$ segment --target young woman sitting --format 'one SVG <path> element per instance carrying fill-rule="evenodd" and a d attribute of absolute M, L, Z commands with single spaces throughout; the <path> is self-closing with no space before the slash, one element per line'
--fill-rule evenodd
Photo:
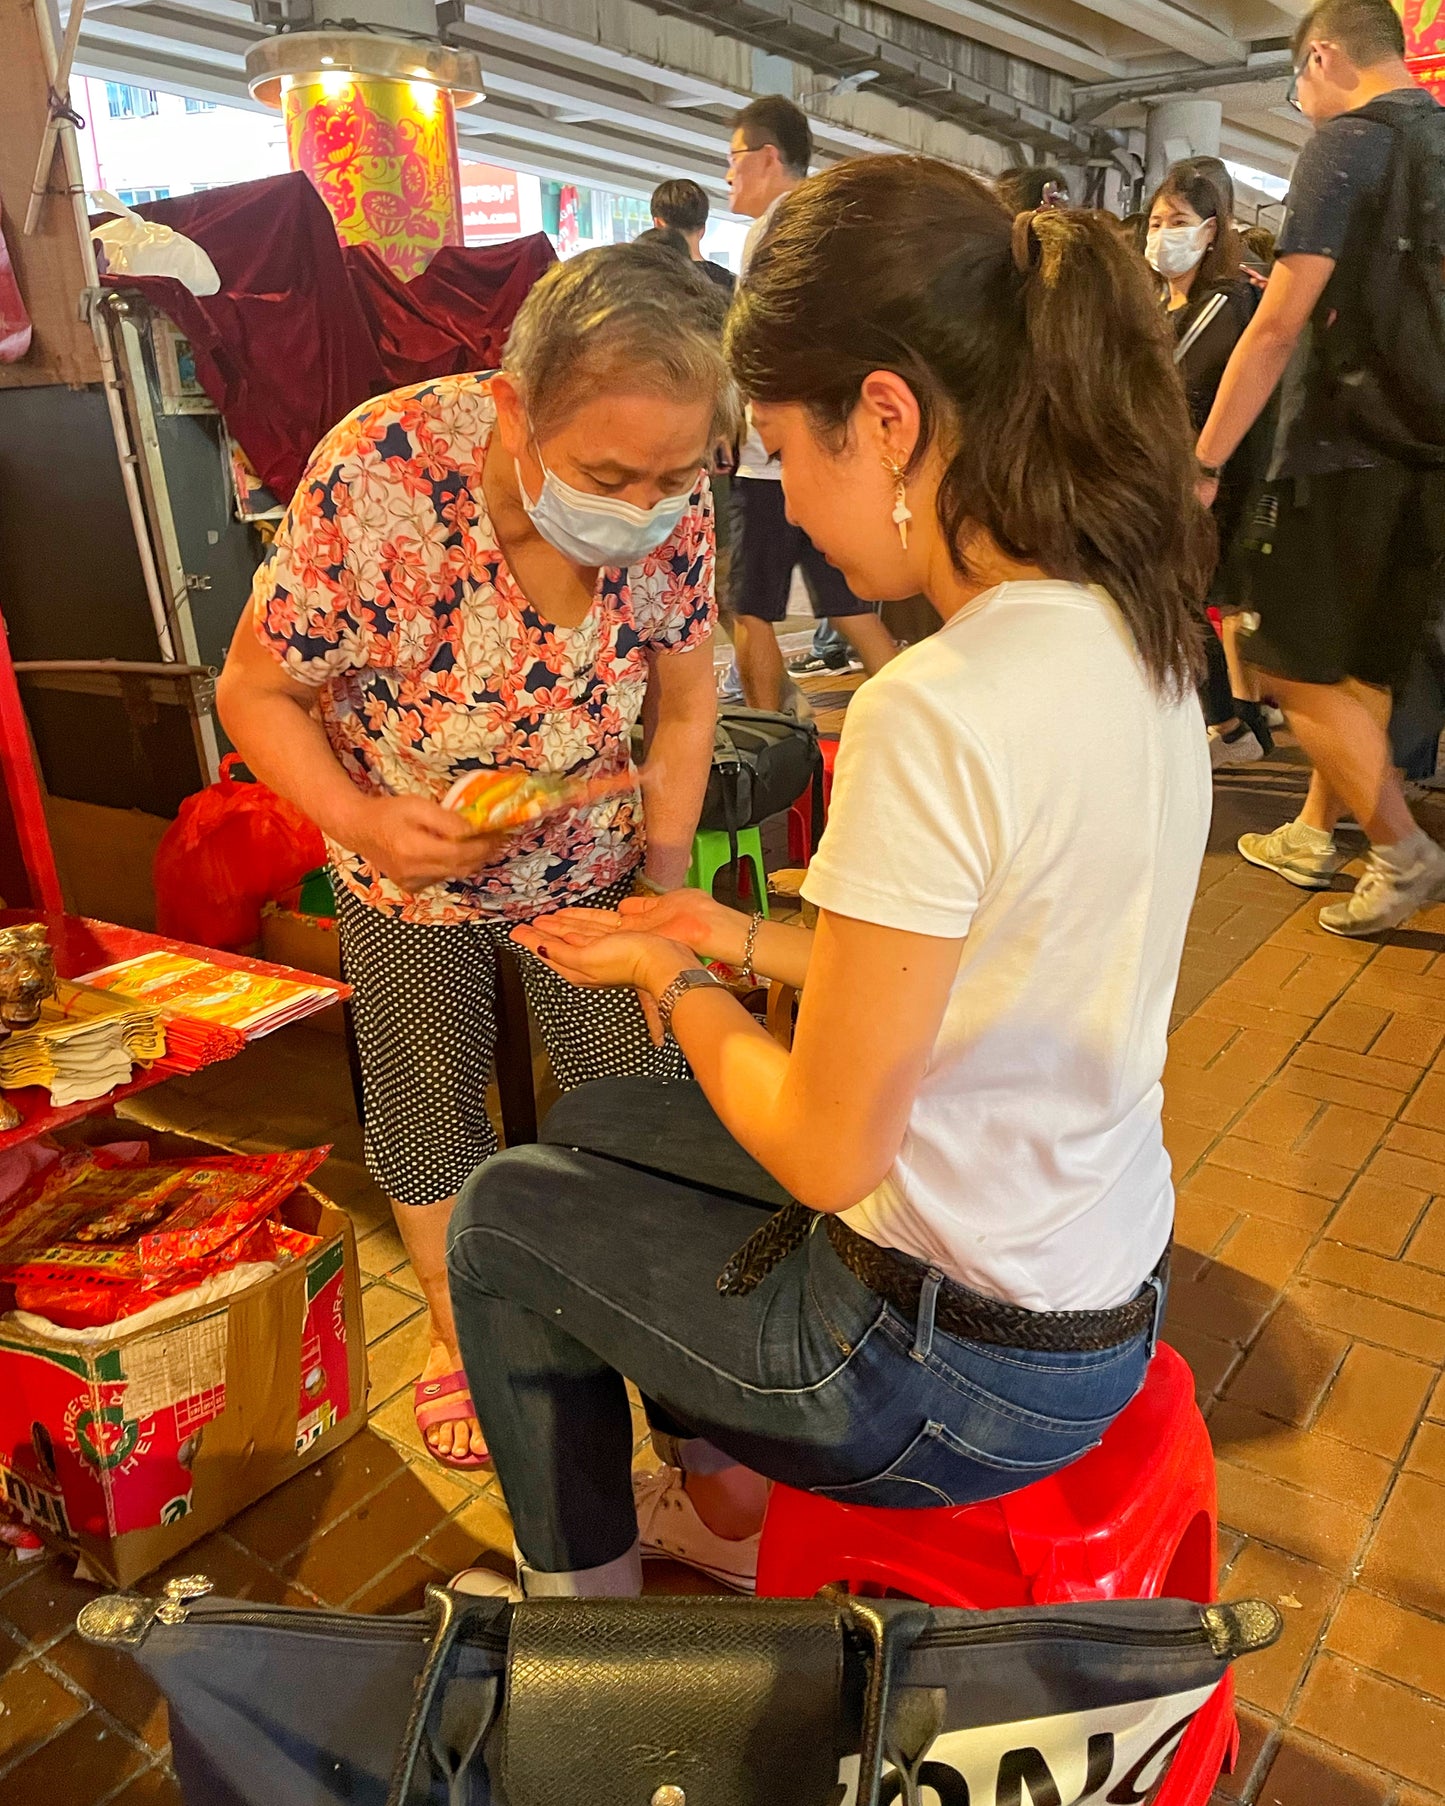
<path fill-rule="evenodd" d="M 695 892 L 555 915 L 513 933 L 571 983 L 635 988 L 685 1054 L 697 1083 L 615 1079 L 574 1091 L 553 1110 L 541 1144 L 499 1154 L 465 1186 L 450 1229 L 449 1270 L 462 1356 L 510 1509 L 526 1593 L 629 1593 L 641 1583 L 626 1375 L 681 1446 L 683 1466 L 641 1486 L 644 1539 L 746 1588 L 769 1478 L 871 1506 L 934 1507 L 1000 1495 L 1055 1471 L 1093 1446 L 1143 1383 L 1163 1307 L 1174 1200 L 1159 1111 L 1169 1009 L 1209 821 L 1209 766 L 1199 705 L 1197 612 L 1211 547 L 1167 325 L 1139 262 L 1104 216 L 1052 209 L 1014 219 L 973 177 L 934 161 L 886 157 L 847 162 L 803 184 L 781 206 L 729 320 L 729 354 L 767 445 L 780 456 L 789 513 L 862 595 L 930 598 L 944 625 L 863 686 L 848 712 L 827 830 L 803 891 L 821 912 L 815 933 L 731 914 Z M 714 957 L 804 986 L 792 1051 L 781 1048 L 705 970 Z"/>

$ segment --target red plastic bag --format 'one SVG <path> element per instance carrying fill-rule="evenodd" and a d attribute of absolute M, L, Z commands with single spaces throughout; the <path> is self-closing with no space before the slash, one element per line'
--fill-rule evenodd
<path fill-rule="evenodd" d="M 260 936 L 262 906 L 298 884 L 304 875 L 326 861 L 325 843 L 318 829 L 294 806 L 262 784 L 237 780 L 230 775 L 240 756 L 231 753 L 221 761 L 221 780 L 187 799 L 157 848 L 153 867 L 159 933 L 220 949 L 236 951 L 253 944 Z"/>

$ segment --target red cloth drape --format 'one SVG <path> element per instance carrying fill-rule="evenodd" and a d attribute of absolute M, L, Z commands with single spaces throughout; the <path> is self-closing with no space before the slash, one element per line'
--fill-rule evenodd
<path fill-rule="evenodd" d="M 197 297 L 171 278 L 105 276 L 107 285 L 140 290 L 175 322 L 193 346 L 198 378 L 267 488 L 289 500 L 317 443 L 336 422 L 370 396 L 412 381 L 495 364 L 513 318 L 530 285 L 556 257 L 544 234 L 495 247 L 442 249 L 426 272 L 409 284 L 400 283 L 371 252 L 341 247 L 326 206 L 305 174 L 295 173 L 145 204 L 135 210 L 190 237 L 210 255 L 222 283 L 215 296 Z"/>
<path fill-rule="evenodd" d="M 399 386 L 433 376 L 494 367 L 499 363 L 508 330 L 529 288 L 557 257 L 545 233 L 491 247 L 441 247 L 424 272 L 405 283 L 371 246 L 347 246 L 342 255 L 391 384 Z"/>

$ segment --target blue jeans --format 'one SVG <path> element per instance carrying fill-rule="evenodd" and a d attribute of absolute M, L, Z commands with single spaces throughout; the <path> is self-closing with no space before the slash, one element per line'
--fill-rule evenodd
<path fill-rule="evenodd" d="M 638 1385 L 659 1428 L 706 1439 L 765 1476 L 845 1501 L 884 1507 L 930 1507 L 973 1502 L 1011 1492 L 1060 1468 L 1093 1446 L 1144 1381 L 1150 1336 L 1091 1353 L 1039 1353 L 960 1340 L 936 1328 L 926 1303 L 915 1323 L 864 1286 L 816 1231 L 747 1297 L 722 1297 L 715 1279 L 733 1252 L 788 1197 L 725 1131 L 696 1085 L 642 1079 L 601 1080 L 562 1097 L 548 1117 L 541 1142 L 497 1154 L 466 1183 L 451 1223 L 448 1266 L 462 1358 L 525 1560 L 539 1572 L 569 1572 L 603 1565 L 627 1553 L 637 1537 L 630 1478 L 634 1437 L 623 1375 Z"/>

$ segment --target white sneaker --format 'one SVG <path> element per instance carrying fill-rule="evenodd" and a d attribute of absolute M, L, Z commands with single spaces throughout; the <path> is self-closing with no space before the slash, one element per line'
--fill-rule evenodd
<path fill-rule="evenodd" d="M 1286 719 L 1284 713 L 1276 706 L 1268 702 L 1264 702 L 1259 705 L 1265 725 L 1273 731 L 1286 727 Z"/>
<path fill-rule="evenodd" d="M 1333 875 L 1346 863 L 1346 856 L 1336 849 L 1333 836 L 1301 824 L 1296 819 L 1267 834 L 1243 834 L 1237 841 L 1238 852 L 1249 863 L 1275 872 L 1297 887 L 1307 889 L 1328 889 Z"/>
<path fill-rule="evenodd" d="M 463 1570 L 453 1576 L 448 1583 L 451 1590 L 473 1596 L 502 1598 L 519 1604 L 524 1598 L 522 1587 L 517 1581 L 508 1579 L 489 1568 L 483 1566 Z"/>
<path fill-rule="evenodd" d="M 643 1554 L 673 1559 L 706 1574 L 739 1593 L 755 1593 L 760 1533 L 743 1540 L 725 1539 L 714 1534 L 701 1519 L 686 1492 L 683 1473 L 675 1467 L 663 1467 L 652 1473 L 634 1473 L 634 1495 Z"/>
<path fill-rule="evenodd" d="M 1262 760 L 1264 756 L 1262 744 L 1252 730 L 1246 727 L 1233 738 L 1227 738 L 1216 729 L 1210 729 L 1209 747 L 1212 770 L 1242 765 Z"/>
<path fill-rule="evenodd" d="M 1320 911 L 1319 926 L 1333 934 L 1350 937 L 1376 934 L 1397 926 L 1422 907 L 1435 900 L 1445 900 L 1445 851 L 1422 831 L 1389 849 L 1371 848 L 1364 871 L 1349 897 Z"/>

